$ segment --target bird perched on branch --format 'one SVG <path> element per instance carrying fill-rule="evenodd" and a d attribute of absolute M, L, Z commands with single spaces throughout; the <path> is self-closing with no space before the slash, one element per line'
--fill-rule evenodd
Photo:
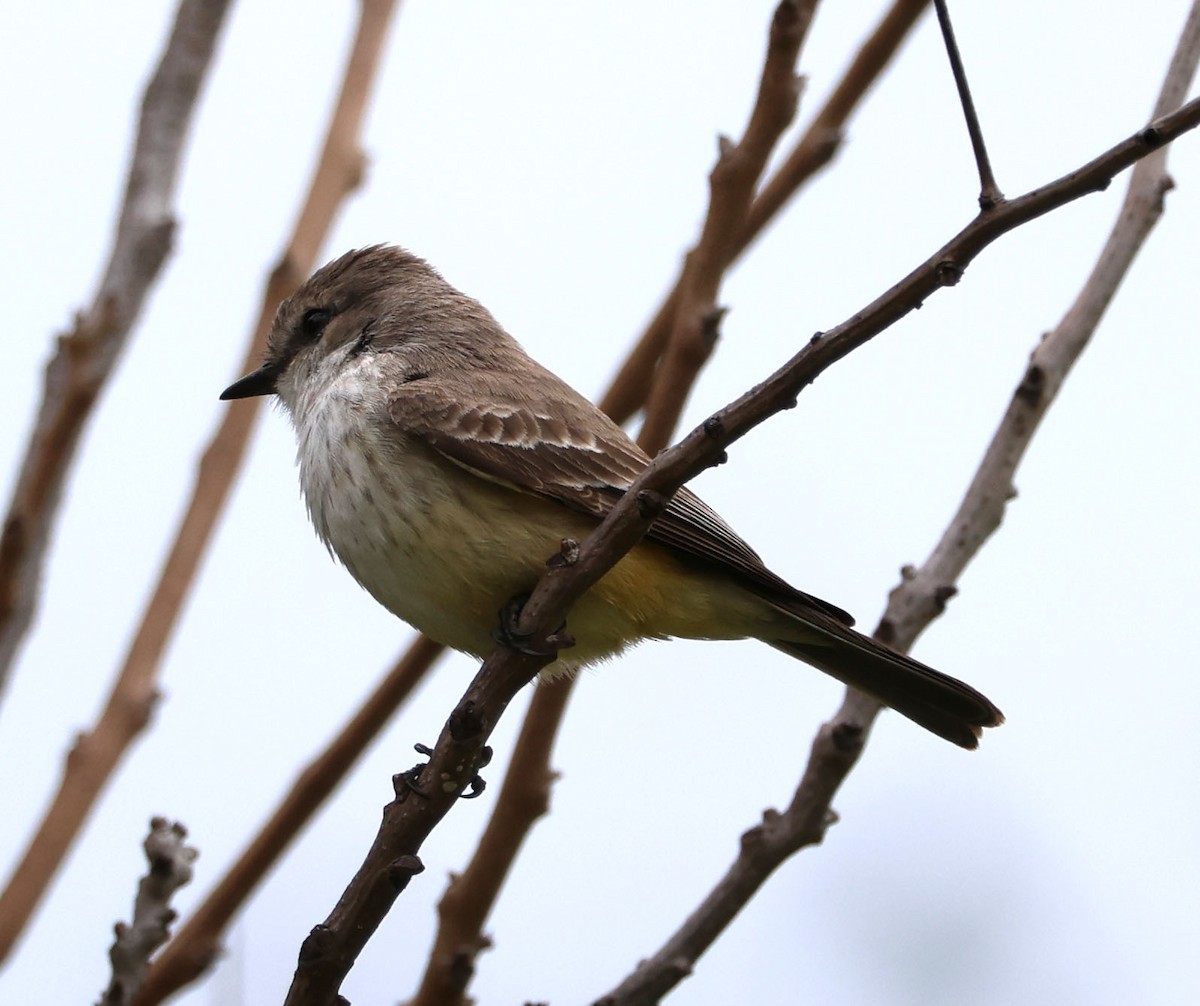
<path fill-rule="evenodd" d="M 424 261 L 395 246 L 375 246 L 348 253 L 323 267 L 278 308 L 263 365 L 225 390 L 223 400 L 276 393 L 296 428 L 301 486 L 315 531 L 361 585 L 390 611 L 438 642 L 481 658 L 491 651 L 499 612 L 509 600 L 533 589 L 547 559 L 565 538 L 584 539 L 648 465 L 650 458 L 598 408 L 528 356 L 481 304 L 452 287 Z M 981 730 L 1003 722 L 1001 711 L 975 689 L 853 630 L 849 614 L 784 582 L 706 503 L 685 487 L 675 495 L 641 541 L 574 604 L 568 622 L 576 644 L 553 666 L 571 669 L 609 657 L 646 638 L 758 639 L 875 697 L 932 732 L 963 747 L 976 748 Z"/>

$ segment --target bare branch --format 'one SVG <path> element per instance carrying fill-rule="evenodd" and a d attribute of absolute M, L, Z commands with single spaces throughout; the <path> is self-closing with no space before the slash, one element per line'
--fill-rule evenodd
<path fill-rule="evenodd" d="M 749 212 L 747 227 L 739 242 L 739 255 L 746 250 L 804 184 L 833 159 L 843 143 L 846 123 L 889 63 L 928 5 L 929 0 L 896 0 L 862 46 L 840 81 L 783 163 L 763 185 Z"/>
<path fill-rule="evenodd" d="M 728 262 L 732 265 L 808 180 L 833 159 L 842 142 L 845 124 L 895 54 L 930 0 L 897 0 L 865 42 L 835 89 L 780 167 L 764 183 L 748 211 L 746 227 L 737 238 L 736 250 Z M 611 415 L 629 417 L 643 407 L 655 378 L 656 366 L 666 347 L 680 301 L 682 275 L 675 282 L 615 378 L 612 391 L 600 406 Z"/>
<path fill-rule="evenodd" d="M 830 158 L 841 140 L 843 124 L 892 56 L 928 1 L 898 0 L 865 44 L 811 126 L 782 167 L 766 185 L 749 210 L 748 230 L 739 237 L 738 250 L 746 248 L 749 234 L 756 234 L 789 197 Z M 535 808 L 545 781 L 553 776 L 548 759 L 577 679 L 560 679 L 549 685 L 540 685 L 528 709 L 492 816 L 508 821 L 499 833 L 514 856 L 522 843 L 511 834 L 519 827 L 529 830 L 538 817 L 536 813 L 521 814 L 521 808 Z M 443 904 L 439 932 L 416 1002 L 441 1002 L 440 996 L 460 995 L 474 970 L 470 952 L 484 946 L 482 926 L 490 907 L 481 903 L 496 886 L 488 879 L 477 884 L 471 866 L 451 884 L 462 889 L 454 894 L 453 905 L 468 904 L 472 919 L 460 919 Z M 657 331 L 666 339 L 679 292 L 678 285 L 643 338 L 638 342 L 599 406 L 620 424 L 644 407 L 653 373 L 653 359 L 662 351 Z M 490 829 L 479 844 L 477 855 L 485 857 L 497 871 L 506 872 L 510 866 L 488 851 Z M 644 427 L 638 441 L 652 455 L 666 443 L 650 440 Z M 651 430 L 664 430 L 663 424 L 650 422 Z"/>
<path fill-rule="evenodd" d="M 384 808 L 382 825 L 366 858 L 325 923 L 314 928 L 302 946 L 296 973 L 285 1002 L 290 1006 L 333 1003 L 341 983 L 363 947 L 413 875 L 423 869 L 417 854 L 426 837 L 476 777 L 477 768 L 490 756 L 485 743 L 515 693 L 553 658 L 557 626 L 564 624 L 570 605 L 638 541 L 672 493 L 691 477 L 722 459 L 723 449 L 775 413 L 794 404 L 798 394 L 825 369 L 908 313 L 941 287 L 955 283 L 973 258 L 999 236 L 1068 202 L 1105 187 L 1115 174 L 1200 123 L 1200 99 L 1163 117 L 1078 170 L 1024 196 L 983 213 L 929 259 L 874 302 L 825 335 L 819 336 L 770 378 L 715 415 L 673 447 L 660 454 L 583 544 L 565 543 L 561 555 L 553 557 L 519 617 L 517 630 L 539 656 L 500 647 L 487 659 L 449 719 L 427 763 L 396 777 L 397 799 Z"/>
<path fill-rule="evenodd" d="M 817 3 L 813 0 L 802 6 L 792 0 L 783 0 L 775 10 L 756 102 L 742 139 L 735 145 L 722 136 L 717 162 L 710 175 L 710 202 L 700 238 L 686 257 L 675 305 L 671 330 L 647 400 L 647 416 L 641 439 L 657 448 L 670 442 L 694 380 L 714 349 L 723 311 L 716 305 L 723 277 L 736 256 L 738 236 L 744 232 L 755 189 L 776 144 L 795 116 L 801 83 L 795 67 Z"/>
<path fill-rule="evenodd" d="M 534 647 L 566 618 L 566 606 L 604 574 L 620 555 L 640 539 L 667 498 L 687 480 L 724 460 L 725 448 L 777 412 L 794 406 L 799 392 L 833 364 L 918 307 L 939 288 L 956 284 L 971 261 L 998 237 L 1084 195 L 1105 189 L 1115 175 L 1200 123 L 1199 98 L 1154 122 L 1077 170 L 1020 197 L 983 212 L 924 263 L 865 308 L 827 333 L 817 333 L 803 350 L 761 384 L 707 420 L 679 443 L 660 454 L 583 544 L 573 564 L 554 563 L 543 576 L 524 607 L 517 629 L 530 635 Z"/>
<path fill-rule="evenodd" d="M 125 751 L 150 718 L 156 694 L 155 683 L 163 653 L 240 466 L 257 411 L 255 402 L 245 400 L 222 412 L 222 421 L 202 456 L 193 493 L 161 573 L 102 714 L 92 731 L 81 734 L 67 758 L 61 785 L 0 898 L 0 960 L 6 955 L 29 919 L 88 814 Z M 257 325 L 246 351 L 243 371 L 260 358 L 276 306 L 301 283 L 313 268 L 320 243 L 342 201 L 360 183 L 362 159 L 356 143 L 393 8 L 393 0 L 365 0 L 342 87 L 309 194 L 287 250 L 269 277 Z"/>
<path fill-rule="evenodd" d="M 1015 496 L 1014 474 L 1045 414 L 1078 357 L 1086 347 L 1133 260 L 1163 212 L 1163 198 L 1173 184 L 1166 172 L 1167 147 L 1159 146 L 1136 165 L 1115 224 L 1092 271 L 1076 299 L 1054 330 L 1044 336 L 1033 350 L 1030 361 L 959 508 L 928 560 L 917 570 L 906 570 L 901 584 L 893 590 L 877 636 L 906 649 L 940 612 L 965 568 L 1000 525 L 1008 502 Z M 1193 5 L 1155 107 L 1159 119 L 1185 96 L 1200 58 L 1200 4 Z"/>
<path fill-rule="evenodd" d="M 290 844 L 358 760 L 366 748 L 409 695 L 419 685 L 446 648 L 420 635 L 365 701 L 335 739 L 301 773 L 286 796 L 240 856 L 154 962 L 134 1006 L 153 1006 L 204 974 L 220 954 L 222 932 Z"/>
<path fill-rule="evenodd" d="M 1084 289 L 1057 327 L 1039 345 L 959 509 L 930 558 L 919 570 L 906 570 L 902 583 L 890 593 L 888 608 L 874 635 L 897 649 L 908 650 L 924 628 L 941 613 L 961 572 L 999 525 L 1017 467 L 1054 396 L 1094 330 L 1135 255 L 1162 212 L 1162 197 L 1171 184 L 1165 173 L 1166 147 L 1159 147 L 1136 164 L 1119 217 Z M 836 818 L 830 807 L 838 789 L 858 760 L 881 704 L 867 695 L 848 689 L 841 708 L 818 732 L 804 774 L 788 808 L 781 814 L 768 810 L 761 825 L 745 833 L 737 860 L 680 928 L 613 991 L 597 1000 L 596 1006 L 632 1006 L 657 1002 L 692 971 L 694 964 L 777 867 L 796 851 L 822 841 L 826 829 Z M 1185 95 L 1200 55 L 1200 2 L 1191 11 L 1155 109 L 1156 118 L 1176 107 Z"/>
<path fill-rule="evenodd" d="M 967 127 L 980 180 L 979 204 L 981 209 L 989 209 L 1003 199 L 1003 195 L 996 183 L 979 120 L 951 22 L 946 0 L 934 0 L 938 20 Z"/>
<path fill-rule="evenodd" d="M 117 923 L 115 927 L 116 939 L 109 953 L 113 974 L 109 985 L 99 1002 L 99 1006 L 130 1006 L 142 985 L 149 966 L 149 958 L 168 938 L 170 925 L 177 916 L 169 904 L 176 890 L 192 880 L 192 865 L 198 855 L 197 850 L 185 844 L 186 830 L 181 824 L 168 822 L 165 818 L 154 817 L 143 847 L 151 869 L 139 882 L 131 924 Z"/>
<path fill-rule="evenodd" d="M 36 610 L 43 563 L 65 484 L 82 432 L 172 248 L 176 223 L 173 206 L 179 172 L 192 119 L 230 0 L 181 0 L 165 49 L 145 91 L 120 214 L 106 269 L 90 306 L 77 314 L 70 332 L 58 336 L 56 351 L 46 367 L 43 392 L 0 537 L 0 696 L 4 691 L 12 666 Z"/>
<path fill-rule="evenodd" d="M 786 0 L 777 7 L 771 25 L 759 90 L 744 136 L 735 147 L 723 142 L 719 162 L 712 172 L 709 209 L 699 242 L 688 258 L 683 279 L 685 307 L 676 313 L 670 348 L 654 385 L 639 443 L 652 455 L 669 443 L 694 382 L 710 355 L 720 314 L 715 303 L 721 281 L 732 260 L 738 236 L 744 231 L 756 184 L 777 141 L 794 117 L 801 83 L 794 70 L 816 3 L 802 7 Z M 429 1006 L 461 1001 L 474 971 L 474 958 L 491 944 L 481 931 L 528 832 L 548 808 L 554 775 L 549 758 L 577 679 L 562 679 L 539 685 L 527 711 L 494 811 L 466 870 L 453 877 L 439 905 L 439 927 L 419 989 L 409 1006 Z M 636 382 L 635 394 L 650 391 L 639 373 L 627 365 L 622 368 L 600 407 L 617 400 L 640 408 L 644 402 L 623 392 L 621 381 Z M 629 416 L 609 413 L 616 422 L 624 422 Z"/>
<path fill-rule="evenodd" d="M 771 809 L 764 813 L 762 822 L 742 835 L 738 857 L 698 907 L 660 949 L 614 989 L 594 1002 L 594 1006 L 651 1006 L 692 973 L 695 964 L 780 864 L 803 848 L 820 843 L 836 816 L 828 809 L 840 785 L 857 760 L 862 748 L 863 734 L 851 726 L 828 723 L 821 728 L 812 746 L 809 763 L 790 805 L 782 814 Z"/>
<path fill-rule="evenodd" d="M 534 822 L 549 811 L 551 789 L 557 775 L 550 768 L 550 757 L 561 716 L 573 691 L 574 679 L 563 679 L 538 684 L 517 740 L 504 782 L 485 830 L 466 869 L 452 878 L 438 906 L 438 929 L 420 987 L 408 1006 L 447 1006 L 464 1001 L 464 993 L 473 975 L 475 958 L 491 945 L 482 928 Z"/>

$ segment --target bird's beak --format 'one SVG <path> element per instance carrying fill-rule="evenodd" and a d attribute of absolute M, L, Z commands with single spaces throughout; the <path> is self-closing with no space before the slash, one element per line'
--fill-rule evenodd
<path fill-rule="evenodd" d="M 219 397 L 222 401 L 268 395 L 276 392 L 276 382 L 281 368 L 276 363 L 267 363 L 235 382 L 223 391 Z"/>

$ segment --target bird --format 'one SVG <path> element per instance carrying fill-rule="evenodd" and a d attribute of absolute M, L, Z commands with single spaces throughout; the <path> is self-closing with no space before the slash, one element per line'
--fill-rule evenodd
<path fill-rule="evenodd" d="M 492 651 L 502 609 L 531 590 L 564 539 L 583 540 L 652 460 L 616 423 L 572 387 L 530 357 L 481 303 L 456 289 L 423 259 L 393 244 L 353 249 L 319 269 L 277 308 L 262 365 L 224 390 L 223 401 L 275 394 L 295 428 L 300 485 L 311 522 L 325 547 L 382 606 L 433 640 L 480 659 Z M 1001 710 L 976 689 L 856 631 L 849 613 L 785 582 L 716 512 L 685 486 L 672 497 L 640 542 L 572 606 L 567 627 L 575 642 L 542 675 L 575 672 L 647 639 L 757 639 L 870 695 L 931 732 L 964 748 L 976 748 L 983 729 L 1003 723 Z"/>

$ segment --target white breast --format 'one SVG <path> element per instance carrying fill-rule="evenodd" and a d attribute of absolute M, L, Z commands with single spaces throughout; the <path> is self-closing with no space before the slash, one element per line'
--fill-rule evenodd
<path fill-rule="evenodd" d="M 433 638 L 456 648 L 479 654 L 491 648 L 490 632 L 508 584 L 481 582 L 478 572 L 482 544 L 492 533 L 463 494 L 463 483 L 470 478 L 398 430 L 386 416 L 386 404 L 373 357 L 346 366 L 321 394 L 310 397 L 295 414 L 300 480 L 307 508 L 318 535 L 358 582 L 390 611 Z"/>

